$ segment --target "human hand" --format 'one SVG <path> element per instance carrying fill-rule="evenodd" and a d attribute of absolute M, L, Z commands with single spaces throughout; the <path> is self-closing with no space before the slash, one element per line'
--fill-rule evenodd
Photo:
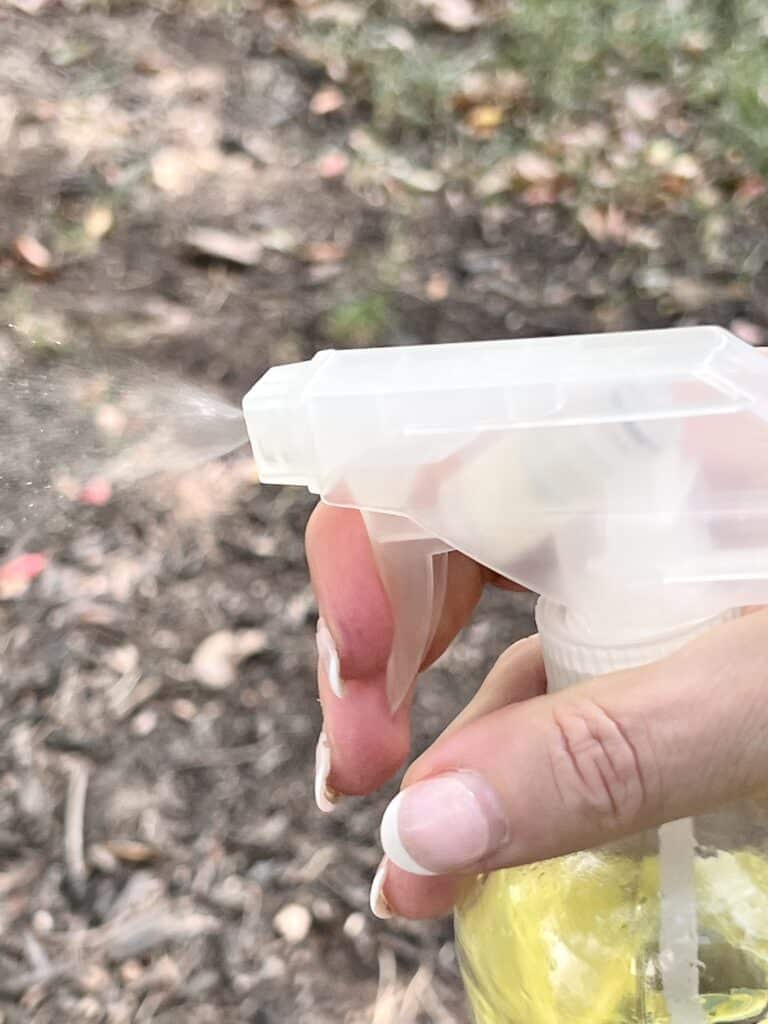
<path fill-rule="evenodd" d="M 768 671 L 768 612 L 762 611 L 721 625 L 661 662 L 592 680 L 552 695 L 545 694 L 545 676 L 537 637 L 518 642 L 503 654 L 467 708 L 407 771 L 400 792 L 385 813 L 382 834 L 385 856 L 371 892 L 375 912 L 419 918 L 447 913 L 458 896 L 464 875 L 526 863 L 594 846 L 663 822 L 703 812 L 768 786 L 768 704 L 762 691 Z M 319 505 L 306 531 L 308 559 L 321 614 L 319 686 L 326 728 L 318 746 L 318 803 L 329 810 L 334 794 L 366 794 L 375 789 L 399 769 L 409 755 L 411 698 L 392 715 L 385 694 L 385 672 L 392 636 L 393 611 L 378 577 L 360 513 Z M 435 661 L 469 619 L 486 583 L 512 586 L 459 553 L 449 555 L 448 585 L 436 635 L 422 668 Z"/>

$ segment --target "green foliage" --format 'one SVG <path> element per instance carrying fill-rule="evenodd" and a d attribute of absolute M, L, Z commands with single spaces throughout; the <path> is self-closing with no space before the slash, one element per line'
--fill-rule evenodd
<path fill-rule="evenodd" d="M 458 34 L 425 25 L 422 8 L 389 0 L 368 5 L 365 17 L 356 25 L 305 29 L 320 63 L 343 63 L 349 71 L 349 90 L 370 104 L 373 126 L 380 134 L 397 139 L 409 134 L 426 137 L 444 136 L 456 123 L 450 101 L 463 74 L 469 70 L 510 67 L 524 74 L 530 83 L 529 104 L 512 118 L 506 129 L 516 138 L 560 118 L 608 118 L 624 85 L 635 81 L 665 86 L 681 113 L 694 117 L 698 136 L 710 139 L 717 150 L 738 147 L 759 169 L 768 170 L 768 9 L 763 0 L 555 0 L 517 0 L 513 3 L 479 4 L 487 13 L 486 22 L 471 33 Z M 413 45 L 401 45 L 409 32 Z"/>
<path fill-rule="evenodd" d="M 367 61 L 373 126 L 384 134 L 392 134 L 394 130 L 402 127 L 431 131 L 448 123 L 447 100 L 456 87 L 457 69 L 452 60 L 447 60 L 438 50 L 426 44 L 417 44 L 414 51 L 401 51 L 392 47 L 370 52 Z"/>
<path fill-rule="evenodd" d="M 762 37 L 744 33 L 739 35 L 723 53 L 713 60 L 712 65 L 693 82 L 692 99 L 712 112 L 722 138 L 746 152 L 764 172 L 768 172 L 768 20 Z"/>
<path fill-rule="evenodd" d="M 92 10 L 113 15 L 118 15 L 148 8 L 153 11 L 161 14 L 183 16 L 191 19 L 217 17 L 238 17 L 242 15 L 257 12 L 261 6 L 258 0 L 69 0 L 76 11 Z"/>
<path fill-rule="evenodd" d="M 379 340 L 391 322 L 392 315 L 389 301 L 385 295 L 378 293 L 367 293 L 342 302 L 327 312 L 323 320 L 322 331 L 332 342 L 344 345 L 365 346 L 373 344 Z"/>
<path fill-rule="evenodd" d="M 624 82 L 641 80 L 666 86 L 685 112 L 695 114 L 704 136 L 742 148 L 764 170 L 768 168 L 768 10 L 761 0 L 584 0 L 576 5 L 569 0 L 520 0 L 504 17 L 498 34 L 497 61 L 526 71 L 540 112 L 556 115 L 588 110 L 598 116 Z"/>
<path fill-rule="evenodd" d="M 473 67 L 487 50 L 487 45 L 463 44 L 449 37 L 430 39 L 410 32 L 401 20 L 390 21 L 372 16 L 351 27 L 312 31 L 310 46 L 326 66 L 344 62 L 356 96 L 361 97 L 370 105 L 372 126 L 383 136 L 398 138 L 409 133 L 424 136 L 433 136 L 452 124 L 449 100 L 456 90 L 462 74 Z"/>

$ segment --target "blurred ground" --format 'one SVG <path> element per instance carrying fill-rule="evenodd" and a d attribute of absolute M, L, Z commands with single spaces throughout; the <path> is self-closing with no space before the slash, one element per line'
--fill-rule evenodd
<path fill-rule="evenodd" d="M 718 321 L 760 345 L 768 322 L 765 169 L 768 21 L 757 3 L 618 2 L 421 0 L 414 3 L 72 0 L 6 0 L 0 11 L 0 314 L 32 338 L 54 368 L 65 354 L 129 355 L 237 398 L 269 364 L 310 356 L 318 347 L 440 341 Z M 372 840 L 386 798 L 350 802 L 329 820 L 312 811 L 310 773 L 320 714 L 312 694 L 314 608 L 303 561 L 302 531 L 311 503 L 302 493 L 257 488 L 245 454 L 180 479 L 161 480 L 119 496 L 81 495 L 62 516 L 22 526 L 10 515 L 0 516 L 0 1015 L 2 1021 L 296 1022 L 370 1024 L 466 1022 L 447 924 L 379 923 L 367 914 L 367 885 L 379 855 Z M 501 647 L 530 627 L 529 601 L 497 594 L 423 687 L 415 744 L 422 747 L 457 710 Z M 0 335 L 0 360 L 17 359 L 20 335 Z M 226 670 L 234 647 L 242 660 L 235 679 Z"/>

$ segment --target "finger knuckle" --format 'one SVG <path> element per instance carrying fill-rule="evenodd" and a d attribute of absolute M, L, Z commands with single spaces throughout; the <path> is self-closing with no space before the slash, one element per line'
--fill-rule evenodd
<path fill-rule="evenodd" d="M 565 812 L 590 820 L 599 826 L 623 830 L 638 818 L 649 800 L 649 783 L 639 740 L 632 729 L 593 700 L 579 698 L 555 710 L 553 735 L 550 756 L 553 778 Z"/>
<path fill-rule="evenodd" d="M 505 674 L 516 667 L 522 656 L 536 649 L 538 645 L 538 638 L 535 636 L 529 636 L 518 640 L 506 648 L 502 652 L 497 658 L 492 668 L 494 674 Z"/>
<path fill-rule="evenodd" d="M 513 664 L 518 655 L 518 651 L 517 644 L 512 644 L 503 651 L 497 658 L 492 667 L 490 675 L 505 675 Z"/>

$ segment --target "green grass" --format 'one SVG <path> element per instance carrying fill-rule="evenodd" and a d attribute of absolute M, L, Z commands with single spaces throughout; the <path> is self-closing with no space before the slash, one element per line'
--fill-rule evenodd
<path fill-rule="evenodd" d="M 333 343 L 349 346 L 367 346 L 379 341 L 391 323 L 392 315 L 389 301 L 385 295 L 371 292 L 359 295 L 334 306 L 325 314 L 322 324 L 322 331 Z"/>
<path fill-rule="evenodd" d="M 697 33 L 708 32 L 710 19 L 701 12 L 707 8 L 706 0 L 693 9 L 676 11 L 666 0 L 585 0 L 577 5 L 564 0 L 523 0 L 503 19 L 499 32 L 498 59 L 525 68 L 539 102 L 560 112 L 598 105 L 604 98 L 606 89 L 621 80 L 642 79 L 667 82 L 676 74 L 688 41 Z"/>
<path fill-rule="evenodd" d="M 325 65 L 344 63 L 355 95 L 361 96 L 369 105 L 371 126 L 384 137 L 399 139 L 406 135 L 429 137 L 451 125 L 449 101 L 463 73 L 477 64 L 480 54 L 474 45 L 462 45 L 450 38 L 422 38 L 420 33 L 410 31 L 405 22 L 370 15 L 353 27 L 342 27 L 324 31 L 322 26 L 310 29 L 306 35 L 310 48 Z"/>
<path fill-rule="evenodd" d="M 692 122 L 696 143 L 708 142 L 711 150 L 738 149 L 755 168 L 768 174 L 768 9 L 763 0 L 554 0 L 518 0 L 513 4 L 487 2 L 488 22 L 473 32 L 459 35 L 425 23 L 423 8 L 391 0 L 369 4 L 364 18 L 355 27 L 306 26 L 305 35 L 320 63 L 344 62 L 348 70 L 348 91 L 369 104 L 373 129 L 390 141 L 443 138 L 457 126 L 450 102 L 466 70 L 510 67 L 525 74 L 530 86 L 528 102 L 512 113 L 499 136 L 508 148 L 544 138 L 561 123 L 590 118 L 608 122 L 615 115 L 623 87 L 631 83 L 659 84 L 668 90 L 680 114 Z M 410 48 L 398 45 L 404 30 L 413 36 Z"/>
<path fill-rule="evenodd" d="M 116 15 L 149 9 L 162 14 L 204 19 L 212 17 L 239 17 L 245 14 L 252 14 L 260 9 L 259 0 L 70 0 L 75 4 L 78 11 L 93 11 Z"/>
<path fill-rule="evenodd" d="M 526 70 L 542 112 L 559 114 L 582 110 L 603 111 L 618 86 L 629 81 L 653 82 L 669 88 L 685 110 L 698 118 L 704 132 L 748 148 L 753 158 L 765 163 L 768 140 L 768 10 L 761 0 L 642 0 L 586 0 L 578 5 L 566 0 L 520 0 L 500 26 L 497 60 Z"/>

